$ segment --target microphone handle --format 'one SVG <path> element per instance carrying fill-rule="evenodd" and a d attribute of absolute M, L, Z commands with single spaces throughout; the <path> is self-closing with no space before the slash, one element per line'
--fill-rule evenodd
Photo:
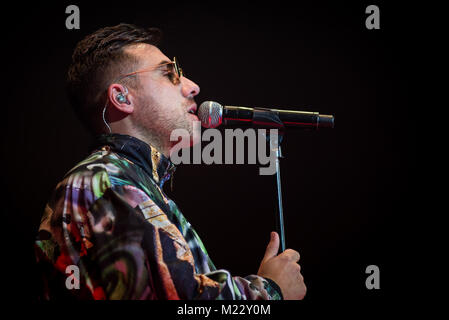
<path fill-rule="evenodd" d="M 334 117 L 330 115 L 321 115 L 317 112 L 312 112 L 289 110 L 285 110 L 266 108 L 254 108 L 235 106 L 225 106 L 223 109 L 223 123 L 228 126 L 234 126 L 232 125 L 248 127 L 253 126 L 253 121 L 256 113 L 261 112 L 270 112 L 275 114 L 282 123 L 284 127 L 291 127 L 309 129 L 317 129 L 323 127 L 328 127 L 332 128 L 334 125 Z"/>

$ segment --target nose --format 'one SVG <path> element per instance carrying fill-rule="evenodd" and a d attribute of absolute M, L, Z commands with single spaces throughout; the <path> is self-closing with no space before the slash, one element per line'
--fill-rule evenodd
<path fill-rule="evenodd" d="M 184 97 L 188 98 L 192 98 L 199 94 L 200 90 L 200 87 L 194 82 L 187 78 L 183 76 L 181 77 L 182 89 L 182 93 Z"/>

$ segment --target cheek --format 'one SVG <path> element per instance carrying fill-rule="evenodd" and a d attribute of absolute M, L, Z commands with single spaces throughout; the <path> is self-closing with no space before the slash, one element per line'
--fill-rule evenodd
<path fill-rule="evenodd" d="M 174 105 L 174 98 L 176 93 L 172 90 L 174 89 L 169 87 L 160 85 L 162 86 L 155 86 L 147 91 L 145 96 L 146 104 L 158 109 L 162 112 L 175 109 Z"/>
<path fill-rule="evenodd" d="M 135 115 L 139 118 L 138 121 L 144 120 L 146 122 L 163 121 L 168 124 L 171 123 L 175 123 L 178 121 L 184 121 L 186 114 L 186 108 L 183 108 L 182 101 L 176 97 L 182 97 L 179 92 L 176 91 L 179 89 L 170 84 L 159 84 L 154 82 L 151 85 L 146 83 L 145 91 L 142 90 L 142 94 L 138 99 L 138 109 Z"/>

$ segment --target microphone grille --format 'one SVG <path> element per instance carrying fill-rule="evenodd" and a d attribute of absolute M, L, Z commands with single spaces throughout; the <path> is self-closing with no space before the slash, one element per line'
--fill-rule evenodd
<path fill-rule="evenodd" d="M 205 101 L 200 105 L 198 110 L 197 115 L 200 120 L 203 127 L 208 128 L 215 128 L 222 124 L 223 107 L 219 103 L 212 101 Z"/>

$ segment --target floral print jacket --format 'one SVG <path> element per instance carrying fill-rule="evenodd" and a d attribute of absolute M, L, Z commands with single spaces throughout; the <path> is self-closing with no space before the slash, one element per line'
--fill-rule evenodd
<path fill-rule="evenodd" d="M 106 134 L 98 137 L 89 156 L 69 171 L 57 186 L 45 208 L 35 246 L 39 272 L 42 276 L 42 299 L 229 299 L 283 299 L 279 287 L 271 280 L 255 275 L 244 277 L 233 276 L 225 269 L 216 269 L 198 235 L 173 201 L 164 194 L 162 187 L 174 172 L 175 166 L 163 155 L 153 147 L 134 137 L 117 134 Z"/>

